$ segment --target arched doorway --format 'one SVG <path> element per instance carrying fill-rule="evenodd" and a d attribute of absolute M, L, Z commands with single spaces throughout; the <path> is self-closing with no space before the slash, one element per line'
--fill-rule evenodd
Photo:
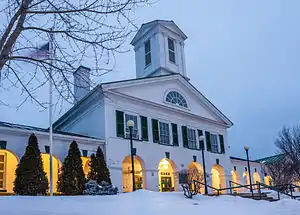
<path fill-rule="evenodd" d="M 122 184 L 123 192 L 132 192 L 133 188 L 132 179 L 132 169 L 131 156 L 126 156 L 122 163 Z M 144 189 L 145 187 L 145 174 L 144 161 L 138 156 L 134 156 L 134 172 L 136 189 Z"/>
<path fill-rule="evenodd" d="M 296 182 L 296 184 L 298 187 L 298 192 L 300 192 L 300 180 Z"/>
<path fill-rule="evenodd" d="M 13 191 L 13 187 L 14 187 L 13 183 L 15 179 L 15 172 L 19 161 L 17 155 L 13 152 L 8 150 L 0 149 L 0 190 L 5 190 L 10 193 L 14 192 Z"/>
<path fill-rule="evenodd" d="M 191 182 L 195 180 L 200 182 L 204 183 L 204 176 L 203 169 L 200 163 L 196 162 L 191 162 L 188 166 L 188 178 Z M 200 189 L 197 191 L 203 194 L 204 192 L 204 185 L 200 185 Z"/>
<path fill-rule="evenodd" d="M 54 155 L 52 155 L 52 171 L 53 179 L 52 184 L 53 188 L 53 192 L 57 192 L 57 184 L 58 178 L 60 171 L 60 169 L 62 165 L 60 160 Z M 41 155 L 43 163 L 43 168 L 46 173 L 47 179 L 50 187 L 50 155 L 45 153 L 42 153 Z"/>
<path fill-rule="evenodd" d="M 244 185 L 250 185 L 250 180 L 248 171 L 245 170 L 243 174 Z"/>
<path fill-rule="evenodd" d="M 239 190 L 237 190 L 239 189 L 234 187 L 238 186 L 240 185 L 236 185 L 239 184 L 240 184 L 240 177 L 239 173 L 235 170 L 232 170 L 232 179 L 231 179 L 233 183 L 232 182 L 233 191 L 236 193 L 238 193 Z M 238 183 L 236 184 L 234 183 Z"/>
<path fill-rule="evenodd" d="M 261 180 L 260 176 L 258 172 L 254 172 L 253 174 L 253 178 L 254 182 L 252 183 L 256 184 L 261 182 Z M 254 186 L 257 188 L 258 188 L 258 186 Z"/>
<path fill-rule="evenodd" d="M 172 160 L 165 158 L 161 160 L 158 167 L 159 173 L 158 177 L 159 179 L 159 188 L 160 192 L 177 191 L 178 191 L 178 182 L 179 184 L 178 177 L 178 173 L 177 168 L 175 164 Z"/>
<path fill-rule="evenodd" d="M 212 174 L 212 186 L 215 188 L 226 188 L 226 181 L 224 168 L 220 165 L 219 164 L 215 164 L 212 168 L 211 172 Z M 223 190 L 222 192 L 224 192 Z"/>
<path fill-rule="evenodd" d="M 87 177 L 90 170 L 89 161 L 90 163 L 90 158 L 88 157 L 82 157 L 84 156 L 81 157 L 83 170 L 86 177 Z"/>
<path fill-rule="evenodd" d="M 266 175 L 264 178 L 264 183 L 268 186 L 272 186 L 273 184 L 273 180 L 271 176 Z"/>

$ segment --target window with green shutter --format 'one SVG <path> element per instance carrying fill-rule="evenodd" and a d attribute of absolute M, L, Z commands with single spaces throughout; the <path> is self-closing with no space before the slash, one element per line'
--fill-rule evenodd
<path fill-rule="evenodd" d="M 158 120 L 154 119 L 152 119 L 152 127 L 153 141 L 154 143 L 158 143 L 159 141 L 159 131 Z"/>
<path fill-rule="evenodd" d="M 141 116 L 140 116 L 141 120 L 141 139 L 145 141 L 148 141 L 148 126 L 147 117 Z"/>
<path fill-rule="evenodd" d="M 172 132 L 173 144 L 174 146 L 178 146 L 179 145 L 178 138 L 178 131 L 177 124 L 172 123 L 171 126 L 172 124 Z"/>
<path fill-rule="evenodd" d="M 205 131 L 206 144 L 207 150 L 207 151 L 211 151 L 211 146 L 210 137 L 210 133 L 207 131 Z"/>
<path fill-rule="evenodd" d="M 183 147 L 188 148 L 188 140 L 187 131 L 187 127 L 186 126 L 182 126 L 182 133 Z"/>
<path fill-rule="evenodd" d="M 205 150 L 204 141 L 204 140 L 200 141 L 199 142 L 199 149 L 201 149 Z M 203 136 L 203 131 L 201 130 L 197 130 L 198 132 L 198 137 Z"/>
<path fill-rule="evenodd" d="M 221 152 L 223 154 L 225 154 L 225 150 L 224 139 L 223 135 L 219 135 L 219 137 Z"/>
<path fill-rule="evenodd" d="M 117 137 L 124 137 L 124 112 L 116 110 L 116 129 Z"/>

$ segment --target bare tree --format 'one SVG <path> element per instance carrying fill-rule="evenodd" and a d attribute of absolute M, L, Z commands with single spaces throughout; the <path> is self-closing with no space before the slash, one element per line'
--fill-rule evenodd
<path fill-rule="evenodd" d="M 272 183 L 275 185 L 279 185 L 288 184 L 292 183 L 294 173 L 291 166 L 291 162 L 289 161 L 285 155 L 279 155 L 280 157 L 281 158 L 273 162 L 268 162 L 264 164 L 264 172 L 269 174 L 268 175 L 272 177 Z"/>
<path fill-rule="evenodd" d="M 279 148 L 280 152 L 286 156 L 286 161 L 284 162 L 286 169 L 291 169 L 292 173 L 296 180 L 298 179 L 299 181 L 300 177 L 300 126 L 296 125 L 297 126 L 287 127 L 283 127 L 283 128 L 279 133 L 279 135 L 275 142 L 275 145 Z"/>
<path fill-rule="evenodd" d="M 133 15 L 137 8 L 150 4 L 149 0 L 1 0 L 0 8 L 0 12 L 1 21 L 7 20 L 1 30 L 0 26 L 0 74 L 2 77 L 2 81 L 7 81 L 6 88 L 16 87 L 21 89 L 25 92 L 24 101 L 30 99 L 44 108 L 46 102 L 37 98 L 37 93 L 41 87 L 45 85 L 49 79 L 49 70 L 51 70 L 55 89 L 61 98 L 69 102 L 73 102 L 72 81 L 72 74 L 76 68 L 88 59 L 93 62 L 91 75 L 98 77 L 112 70 L 114 63 L 114 57 L 116 53 L 121 53 L 126 50 L 122 46 L 130 34 L 137 29 L 134 23 Z M 28 55 L 28 51 L 32 51 L 36 50 L 38 46 L 49 42 L 49 33 L 53 39 L 55 54 L 49 57 L 41 59 Z"/>
<path fill-rule="evenodd" d="M 184 191 L 184 195 L 188 198 L 193 198 L 193 196 L 199 194 L 197 193 L 201 193 L 201 188 L 203 188 L 203 185 L 202 185 L 196 182 L 200 182 L 203 183 L 204 179 L 204 175 L 197 169 L 195 168 L 191 168 L 189 169 L 184 169 L 181 171 L 180 171 L 179 175 L 180 183 Z"/>

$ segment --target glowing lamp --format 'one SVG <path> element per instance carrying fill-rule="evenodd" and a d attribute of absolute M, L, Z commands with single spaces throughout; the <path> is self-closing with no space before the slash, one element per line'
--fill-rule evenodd
<path fill-rule="evenodd" d="M 127 122 L 127 126 L 133 128 L 135 124 L 133 120 L 128 120 Z"/>

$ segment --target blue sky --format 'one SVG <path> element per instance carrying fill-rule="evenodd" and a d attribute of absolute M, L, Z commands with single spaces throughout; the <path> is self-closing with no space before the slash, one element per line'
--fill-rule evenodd
<path fill-rule="evenodd" d="M 174 20 L 177 25 L 187 34 L 186 50 L 187 73 L 193 84 L 225 114 L 234 122 L 234 126 L 229 130 L 229 143 L 231 147 L 231 154 L 235 156 L 244 156 L 243 145 L 250 146 L 250 154 L 252 158 L 257 158 L 274 153 L 276 149 L 273 143 L 278 132 L 283 125 L 290 125 L 299 123 L 300 111 L 300 102 L 299 97 L 300 87 L 299 83 L 300 77 L 299 71 L 300 67 L 300 30 L 299 26 L 300 14 L 298 10 L 300 6 L 300 1 L 296 0 L 253 0 L 249 1 L 235 0 L 208 0 L 186 1 L 161 0 L 150 7 L 139 9 L 136 14 L 138 25 L 156 19 Z M 9 103 L 11 108 L 0 106 L 0 120 L 45 127 L 47 126 L 47 111 L 42 111 L 33 104 L 27 103 L 18 110 L 14 109 L 21 99 L 18 91 L 14 90 L 4 92 L 0 90 L 1 99 Z M 107 81 L 131 78 L 135 78 L 135 67 L 133 48 L 128 45 L 131 51 L 124 54 L 117 55 L 117 62 L 115 71 L 103 77 L 101 81 Z M 58 117 L 61 114 L 57 108 L 54 116 Z M 47 97 L 47 88 L 40 94 Z"/>

